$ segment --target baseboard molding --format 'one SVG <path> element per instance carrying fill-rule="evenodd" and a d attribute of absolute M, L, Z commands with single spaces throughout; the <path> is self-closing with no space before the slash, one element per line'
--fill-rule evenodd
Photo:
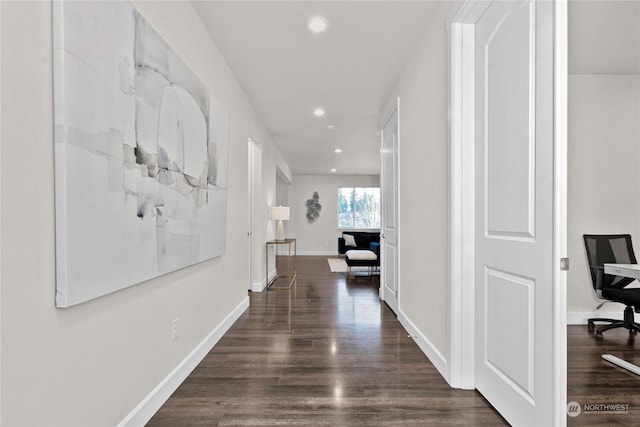
<path fill-rule="evenodd" d="M 250 290 L 253 292 L 262 292 L 266 287 L 266 281 L 264 280 L 260 282 L 258 282 L 252 283 L 251 288 Z"/>
<path fill-rule="evenodd" d="M 418 346 L 447 382 L 450 386 L 449 377 L 450 377 L 449 370 L 449 366 L 444 356 L 436 348 L 418 329 L 404 314 L 401 310 L 398 315 L 398 319 L 407 332 L 414 340 Z"/>
<path fill-rule="evenodd" d="M 267 283 L 270 283 L 275 277 L 277 273 L 275 269 L 274 269 L 269 273 L 268 280 L 263 280 L 260 282 L 256 282 L 252 283 L 250 291 L 254 292 L 262 292 L 266 289 L 267 285 Z"/>
<path fill-rule="evenodd" d="M 118 424 L 118 427 L 141 426 L 145 425 L 178 387 L 197 366 L 240 316 L 249 306 L 249 299 L 247 296 L 192 352 L 181 362 Z"/>
<path fill-rule="evenodd" d="M 567 325 L 586 325 L 589 318 L 607 318 L 618 319 L 622 320 L 624 307 L 617 311 L 609 311 L 605 312 L 601 311 L 587 312 L 567 312 Z"/>
<path fill-rule="evenodd" d="M 297 254 L 299 256 L 337 256 L 339 255 L 337 251 L 298 251 Z"/>

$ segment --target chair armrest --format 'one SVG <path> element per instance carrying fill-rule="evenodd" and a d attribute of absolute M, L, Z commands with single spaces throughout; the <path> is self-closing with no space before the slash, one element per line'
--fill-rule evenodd
<path fill-rule="evenodd" d="M 380 257 L 380 252 L 379 254 L 380 248 L 380 244 L 376 242 L 371 242 L 370 245 L 369 250 L 370 250 L 375 253 L 378 258 Z"/>
<path fill-rule="evenodd" d="M 338 240 L 338 250 L 339 254 L 345 254 L 346 252 L 346 250 L 345 241 L 343 237 L 339 237 Z"/>
<path fill-rule="evenodd" d="M 593 273 L 594 271 L 596 276 L 595 285 L 595 291 L 598 297 L 602 299 L 603 278 L 605 273 L 604 272 L 604 266 L 592 266 L 590 267 Z"/>

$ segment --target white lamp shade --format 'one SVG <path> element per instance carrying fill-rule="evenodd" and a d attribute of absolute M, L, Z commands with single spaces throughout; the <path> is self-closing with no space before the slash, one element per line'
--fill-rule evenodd
<path fill-rule="evenodd" d="M 279 207 L 272 207 L 272 220 L 289 220 L 289 207 L 277 206 Z"/>

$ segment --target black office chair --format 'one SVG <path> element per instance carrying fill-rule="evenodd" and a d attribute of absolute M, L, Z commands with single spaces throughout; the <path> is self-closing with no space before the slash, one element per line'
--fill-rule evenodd
<path fill-rule="evenodd" d="M 632 338 L 640 329 L 640 324 L 634 322 L 634 308 L 636 313 L 640 313 L 640 288 L 625 289 L 625 287 L 635 281 L 635 279 L 607 274 L 604 273 L 604 263 L 631 264 L 637 264 L 632 245 L 631 236 L 627 234 L 619 235 L 588 235 L 583 235 L 594 290 L 600 299 L 621 303 L 626 305 L 624 313 L 624 320 L 597 318 L 588 319 L 588 331 L 593 332 L 595 328 L 594 322 L 604 322 L 609 324 L 596 329 L 596 341 L 603 341 L 602 333 L 607 330 L 623 327 L 629 330 Z"/>

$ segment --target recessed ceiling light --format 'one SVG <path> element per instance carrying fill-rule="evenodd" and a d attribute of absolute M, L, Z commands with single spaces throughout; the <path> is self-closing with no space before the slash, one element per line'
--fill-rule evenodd
<path fill-rule="evenodd" d="M 330 131 L 334 131 L 336 130 L 336 126 L 332 124 L 331 124 L 327 126 L 328 130 Z"/>
<path fill-rule="evenodd" d="M 342 153 L 342 150 L 340 148 L 336 148 L 334 151 L 334 152 L 340 154 L 338 153 Z"/>
<path fill-rule="evenodd" d="M 331 171 L 333 173 L 335 173 L 337 170 L 334 168 L 332 168 Z"/>
<path fill-rule="evenodd" d="M 313 114 L 317 117 L 321 117 L 325 115 L 325 113 L 324 109 L 320 108 L 316 108 L 313 112 Z"/>
<path fill-rule="evenodd" d="M 311 18 L 307 21 L 307 26 L 309 30 L 315 33 L 319 33 L 325 31 L 327 27 L 328 23 L 326 19 L 320 16 L 316 16 Z"/>

